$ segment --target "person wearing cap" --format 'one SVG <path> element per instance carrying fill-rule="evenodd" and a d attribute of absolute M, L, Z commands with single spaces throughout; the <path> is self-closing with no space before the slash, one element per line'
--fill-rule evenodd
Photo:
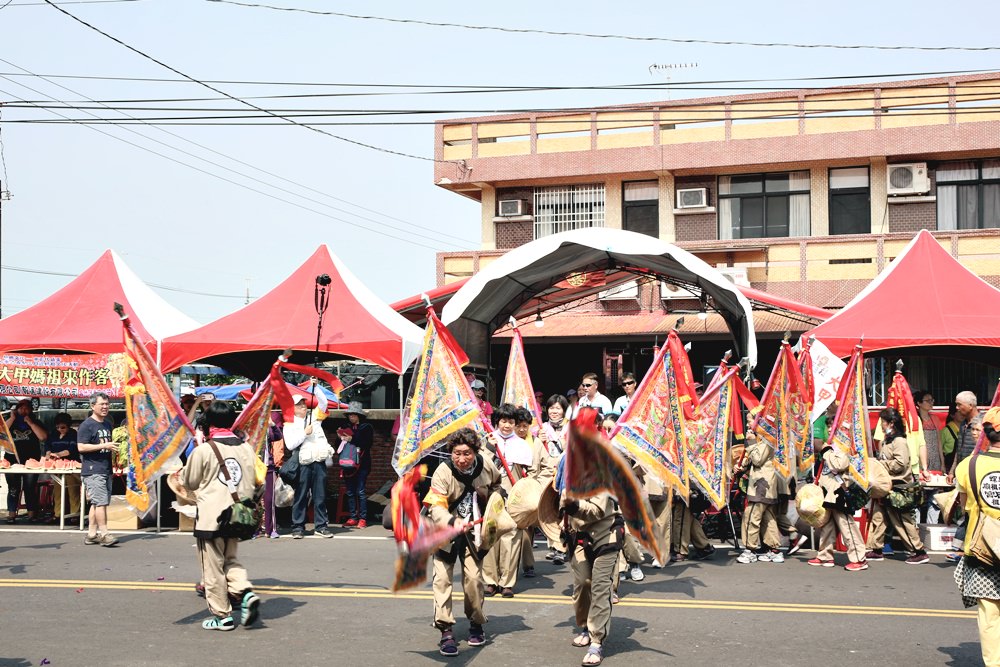
<path fill-rule="evenodd" d="M 257 500 L 263 491 L 263 485 L 257 486 L 255 468 L 257 456 L 253 448 L 231 430 L 236 417 L 235 411 L 229 403 L 217 401 L 205 410 L 202 430 L 207 444 L 195 448 L 176 480 L 183 488 L 193 493 L 197 507 L 197 516 L 193 532 L 197 542 L 205 597 L 211 616 L 202 623 L 203 630 L 233 631 L 237 623 L 248 627 L 258 618 L 260 599 L 253 591 L 245 568 L 238 560 L 239 539 L 221 536 L 219 517 L 233 505 L 233 491 L 242 499 Z M 231 483 L 227 482 L 219 460 L 224 461 Z M 239 605 L 239 620 L 233 618 L 233 604 Z"/>
<path fill-rule="evenodd" d="M 929 559 L 919 535 L 912 511 L 903 511 L 892 506 L 887 499 L 873 499 L 868 540 L 869 551 L 865 554 L 868 561 L 884 561 L 883 547 L 888 526 L 893 527 L 898 535 L 914 554 L 904 561 L 908 564 L 919 564 L 928 563 Z M 885 437 L 876 464 L 884 465 L 888 472 L 894 488 L 910 485 L 914 482 L 910 458 L 910 450 L 906 437 L 906 428 L 904 420 L 898 411 L 893 408 L 885 408 L 879 414 L 881 424 Z"/>
<path fill-rule="evenodd" d="M 309 408 L 304 395 L 299 394 L 294 396 L 294 418 L 292 422 L 286 422 L 283 427 L 283 437 L 286 449 L 290 452 L 298 451 L 299 463 L 292 512 L 292 539 L 300 539 L 304 537 L 305 526 L 308 506 L 311 498 L 314 509 L 314 518 L 315 534 L 328 539 L 333 536 L 328 527 L 328 512 L 326 504 L 326 474 L 327 460 L 333 456 L 333 449 L 329 444 L 320 422 L 309 419 Z"/>
<path fill-rule="evenodd" d="M 846 454 L 824 441 L 818 451 L 821 459 L 822 471 L 819 477 L 818 485 L 824 490 L 823 508 L 830 514 L 829 520 L 818 529 L 817 540 L 818 544 L 816 557 L 807 561 L 810 566 L 834 568 L 834 548 L 837 535 L 840 534 L 847 549 L 848 561 L 845 570 L 852 572 L 865 570 L 869 568 L 865 555 L 865 543 L 853 514 L 846 506 L 846 495 L 850 482 L 847 472 L 850 465 L 850 459 Z"/>
<path fill-rule="evenodd" d="M 371 449 L 373 444 L 374 430 L 371 424 L 361 421 L 366 414 L 359 401 L 351 401 L 346 413 L 350 435 L 342 434 L 341 439 L 354 445 L 358 452 L 358 465 L 354 472 L 342 471 L 344 480 L 350 516 L 344 525 L 348 527 L 366 528 L 368 515 L 366 491 L 365 487 L 372 463 Z"/>
<path fill-rule="evenodd" d="M 598 391 L 599 383 L 598 376 L 594 373 L 587 373 L 583 375 L 580 386 L 583 393 L 579 396 L 579 400 L 573 411 L 571 418 L 574 418 L 581 407 L 591 407 L 595 408 L 605 415 L 614 411 L 611 401 Z"/>
<path fill-rule="evenodd" d="M 450 457 L 437 467 L 431 479 L 430 488 L 423 501 L 430 519 L 438 525 L 448 524 L 458 526 L 471 525 L 482 516 L 490 495 L 500 489 L 502 475 L 490 459 L 480 453 L 481 445 L 479 437 L 471 428 L 461 428 L 451 435 L 446 442 Z M 479 531 L 477 525 L 434 553 L 433 561 L 434 626 L 440 631 L 439 652 L 449 658 L 459 652 L 453 629 L 455 622 L 452 606 L 453 576 L 456 562 L 461 562 L 464 606 L 465 615 L 470 621 L 468 644 L 474 647 L 484 645 L 486 640 L 483 626 L 488 620 L 483 612 L 484 590 L 482 575 Z"/>
<path fill-rule="evenodd" d="M 482 379 L 475 378 L 470 381 L 470 385 L 472 389 L 480 410 L 480 419 L 489 431 L 492 424 L 493 407 L 486 398 L 486 386 Z"/>
<path fill-rule="evenodd" d="M 967 514 L 968 534 L 975 535 L 977 525 L 983 516 L 1000 521 L 1000 496 L 997 492 L 995 480 L 1000 474 L 1000 408 L 992 407 L 970 430 L 982 430 L 989 448 L 961 461 L 955 471 L 956 484 L 959 492 L 957 502 L 964 507 Z M 983 662 L 989 667 L 1000 666 L 1000 569 L 980 562 L 970 552 L 972 541 L 963 542 L 964 554 L 954 574 L 965 607 L 977 606 L 977 617 Z"/>
<path fill-rule="evenodd" d="M 41 444 L 47 437 L 47 431 L 36 419 L 30 399 L 21 399 L 6 418 L 6 425 L 12 439 L 17 458 L 9 452 L 5 452 L 4 457 L 12 464 L 18 462 L 23 464 L 32 459 L 41 460 Z M 5 475 L 8 488 L 7 499 L 7 524 L 15 523 L 22 490 L 24 494 L 29 522 L 37 521 L 39 508 L 39 498 L 37 486 L 38 474 L 16 474 Z"/>

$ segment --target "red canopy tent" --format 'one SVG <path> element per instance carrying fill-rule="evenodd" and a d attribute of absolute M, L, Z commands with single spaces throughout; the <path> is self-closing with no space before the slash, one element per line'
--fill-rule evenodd
<path fill-rule="evenodd" d="M 329 307 L 324 317 L 319 353 L 369 361 L 400 375 L 420 353 L 423 340 L 422 330 L 402 317 L 372 293 L 325 245 L 321 245 L 290 277 L 259 299 L 235 312 L 199 328 L 164 340 L 162 368 L 167 372 L 196 360 L 205 360 L 233 371 L 243 372 L 257 378 L 274 362 L 277 353 L 286 348 L 307 352 L 315 351 L 318 319 L 314 303 L 314 290 L 317 276 L 327 274 L 331 277 Z"/>
<path fill-rule="evenodd" d="M 0 321 L 0 352 L 21 351 L 70 351 L 96 353 L 123 352 L 122 322 L 112 309 L 116 301 L 123 305 L 140 337 L 148 343 L 148 348 L 155 358 L 157 340 L 198 327 L 198 323 L 171 306 L 140 280 L 114 251 L 106 250 L 97 261 L 67 285 L 36 305 Z"/>
<path fill-rule="evenodd" d="M 813 335 L 839 357 L 847 357 L 863 335 L 865 352 L 922 346 L 961 346 L 1000 347 L 1000 292 L 967 269 L 937 242 L 931 233 L 925 230 L 919 233 L 893 262 L 844 308 L 805 335 Z"/>

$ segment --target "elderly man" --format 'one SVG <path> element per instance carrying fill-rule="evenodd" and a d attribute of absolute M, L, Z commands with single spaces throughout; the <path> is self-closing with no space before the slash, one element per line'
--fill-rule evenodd
<path fill-rule="evenodd" d="M 949 483 L 955 483 L 955 473 L 959 463 L 970 456 L 975 450 L 978 438 L 981 432 L 981 421 L 978 416 L 977 396 L 971 391 L 962 391 L 956 395 L 955 402 L 956 411 L 955 419 L 959 424 L 959 433 L 955 443 L 954 458 L 947 478 Z M 958 526 L 953 542 L 964 542 L 968 521 Z M 953 549 L 946 557 L 949 562 L 956 563 L 961 560 L 961 552 Z"/>
<path fill-rule="evenodd" d="M 284 424 L 283 433 L 285 447 L 291 452 L 298 451 L 299 463 L 298 476 L 296 480 L 292 512 L 292 539 L 300 539 L 304 537 L 306 518 L 311 495 L 314 511 L 315 535 L 326 538 L 333 536 L 328 527 L 328 515 L 326 503 L 326 463 L 333 453 L 333 449 L 328 442 L 320 422 L 308 419 L 309 409 L 304 396 L 298 394 L 294 399 L 294 421 Z"/>

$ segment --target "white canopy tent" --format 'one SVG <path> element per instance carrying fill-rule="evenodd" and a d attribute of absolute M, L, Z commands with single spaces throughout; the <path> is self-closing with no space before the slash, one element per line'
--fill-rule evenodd
<path fill-rule="evenodd" d="M 678 247 L 647 235 L 615 229 L 587 228 L 546 236 L 510 251 L 473 276 L 455 294 L 443 309 L 442 320 L 463 346 L 473 363 L 486 363 L 490 336 L 512 317 L 524 318 L 639 277 L 648 276 L 677 285 L 711 301 L 709 307 L 719 312 L 729 325 L 739 357 L 746 357 L 751 369 L 756 365 L 757 349 L 750 301 L 724 275 L 701 259 Z M 594 286 L 570 290 L 563 285 L 570 274 L 602 272 L 604 279 Z"/>

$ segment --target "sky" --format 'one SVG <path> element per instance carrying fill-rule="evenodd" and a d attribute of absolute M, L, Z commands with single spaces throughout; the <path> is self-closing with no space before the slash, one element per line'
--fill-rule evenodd
<path fill-rule="evenodd" d="M 88 100 L 121 107 L 121 100 L 166 100 L 145 105 L 179 107 L 175 100 L 197 98 L 188 107 L 247 109 L 223 94 L 251 102 L 274 113 L 308 109 L 361 111 L 432 110 L 427 114 L 350 116 L 345 122 L 402 121 L 415 124 L 315 127 L 354 141 L 423 158 L 433 156 L 433 120 L 511 110 L 642 102 L 722 94 L 719 90 L 690 91 L 677 88 L 702 81 L 747 80 L 775 90 L 825 84 L 804 78 L 1000 70 L 999 6 L 971 1 L 889 3 L 843 2 L 805 7 L 800 3 L 506 2 L 491 11 L 481 3 L 272 0 L 272 7 L 496 27 L 697 40 L 903 46 L 995 47 L 984 51 L 942 50 L 816 49 L 644 41 L 477 30 L 350 18 L 208 0 L 53 1 L 119 43 L 39 0 L 0 0 L 0 188 L 12 196 L 0 207 L 0 305 L 4 317 L 26 309 L 61 288 L 111 247 L 164 299 L 202 324 L 227 314 L 279 284 L 324 242 L 382 299 L 391 302 L 435 287 L 435 252 L 479 247 L 479 204 L 433 185 L 432 162 L 348 143 L 299 125 L 94 125 L 13 122 L 61 119 L 50 110 L 25 105 L 62 102 L 96 108 L 56 110 L 66 118 L 127 118 Z M 443 86 L 598 86 L 667 83 L 673 90 L 591 90 L 442 94 Z M 194 82 L 130 81 L 78 77 L 182 79 L 178 72 L 202 81 L 268 83 L 211 83 L 216 92 Z M 165 112 L 132 110 L 131 116 L 163 116 Z M 379 87 L 374 85 L 434 86 L 423 89 Z M 651 65 L 692 65 L 669 71 Z"/>

